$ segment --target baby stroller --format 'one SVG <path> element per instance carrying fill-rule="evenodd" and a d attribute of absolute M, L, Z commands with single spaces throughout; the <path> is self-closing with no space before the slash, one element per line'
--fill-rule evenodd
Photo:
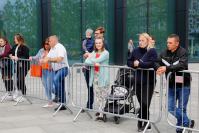
<path fill-rule="evenodd" d="M 136 114 L 136 111 L 133 100 L 133 96 L 135 95 L 133 88 L 135 78 L 134 77 L 134 72 L 132 69 L 128 68 L 120 68 L 117 73 L 116 79 L 111 87 L 111 92 L 110 94 L 107 98 L 104 110 L 106 112 L 117 114 L 119 115 L 127 113 L 132 113 Z M 120 117 L 116 116 L 115 115 L 114 120 L 116 124 L 119 124 L 119 121 Z"/>

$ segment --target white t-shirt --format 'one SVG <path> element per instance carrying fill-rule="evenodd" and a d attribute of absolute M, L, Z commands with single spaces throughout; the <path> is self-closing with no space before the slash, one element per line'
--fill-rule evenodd
<path fill-rule="evenodd" d="M 17 58 L 17 54 L 19 46 L 19 45 L 18 45 L 15 50 L 15 55 Z"/>
<path fill-rule="evenodd" d="M 56 71 L 60 69 L 65 67 L 69 67 L 68 62 L 67 53 L 65 48 L 62 44 L 58 43 L 52 48 L 51 48 L 47 56 L 48 57 L 50 58 L 63 57 L 63 60 L 61 62 L 57 63 L 53 63 L 51 64 L 54 71 Z"/>

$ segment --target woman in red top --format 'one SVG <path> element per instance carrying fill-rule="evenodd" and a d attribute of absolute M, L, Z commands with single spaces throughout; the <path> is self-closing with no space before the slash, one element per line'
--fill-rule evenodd
<path fill-rule="evenodd" d="M 9 52 L 11 49 L 11 47 L 6 38 L 2 37 L 0 37 L 0 63 L 2 78 L 4 82 L 7 93 L 3 96 L 1 100 L 8 99 L 12 98 L 12 94 L 11 93 L 13 89 L 12 71 L 12 67 L 11 60 L 7 58 L 7 59 L 4 57 L 8 57 Z"/>
<path fill-rule="evenodd" d="M 99 38 L 95 39 L 94 51 L 91 53 L 90 53 L 88 57 L 85 61 L 86 65 L 90 65 L 95 67 L 91 67 L 89 83 L 90 88 L 93 84 L 95 95 L 96 101 L 95 103 L 97 104 L 98 110 L 101 113 L 96 113 L 97 118 L 95 119 L 97 120 L 101 120 L 106 121 L 106 115 L 102 115 L 104 114 L 102 113 L 105 106 L 106 99 L 105 98 L 107 97 L 109 85 L 109 71 L 108 67 L 102 65 L 108 65 L 109 63 L 109 53 L 105 48 L 104 41 L 103 43 L 103 38 Z"/>

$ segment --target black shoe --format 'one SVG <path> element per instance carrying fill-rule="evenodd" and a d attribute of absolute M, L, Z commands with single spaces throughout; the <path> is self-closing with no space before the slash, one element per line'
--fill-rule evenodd
<path fill-rule="evenodd" d="M 82 108 L 81 113 L 84 113 L 86 111 L 83 109 Z"/>
<path fill-rule="evenodd" d="M 182 133 L 184 131 L 180 130 L 177 130 L 176 133 Z"/>
<path fill-rule="evenodd" d="M 58 107 L 53 110 L 57 111 L 58 109 L 61 111 L 64 110 L 68 109 L 63 105 L 62 104 L 60 109 L 58 108 L 61 106 L 59 105 Z"/>
<path fill-rule="evenodd" d="M 98 117 L 94 120 L 96 121 L 100 121 L 98 120 L 103 121 L 103 117 Z"/>
<path fill-rule="evenodd" d="M 114 118 L 115 124 L 119 124 L 120 120 L 120 117 L 116 116 Z"/>
<path fill-rule="evenodd" d="M 196 121 L 192 120 L 191 119 L 189 127 L 192 128 L 194 128 L 195 124 L 195 122 Z"/>
<path fill-rule="evenodd" d="M 106 114 L 103 114 L 103 121 L 106 122 L 107 120 Z"/>
<path fill-rule="evenodd" d="M 140 126 L 138 129 L 138 132 L 142 132 L 143 130 L 142 126 L 141 128 Z"/>
<path fill-rule="evenodd" d="M 93 109 L 93 105 L 88 106 L 87 104 L 86 108 L 89 109 Z"/>
<path fill-rule="evenodd" d="M 53 102 L 58 103 L 59 102 L 59 98 L 57 97 L 56 96 L 53 100 Z"/>
<path fill-rule="evenodd" d="M 144 130 L 146 126 L 145 124 L 144 126 L 143 126 L 140 128 L 138 128 L 138 132 L 140 132 L 144 131 Z M 146 131 L 151 131 L 152 129 L 151 130 L 151 125 L 148 126 Z"/>
<path fill-rule="evenodd" d="M 142 121 L 138 121 L 137 125 L 138 129 L 138 132 L 141 132 L 142 130 L 142 126 L 143 122 Z"/>
<path fill-rule="evenodd" d="M 94 114 L 96 115 L 94 116 L 99 116 L 101 114 L 98 112 Z"/>
<path fill-rule="evenodd" d="M 142 121 L 138 121 L 137 126 L 139 128 L 141 128 L 143 123 Z"/>

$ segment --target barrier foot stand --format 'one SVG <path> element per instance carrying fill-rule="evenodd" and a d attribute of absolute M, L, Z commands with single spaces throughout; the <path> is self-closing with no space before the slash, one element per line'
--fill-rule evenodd
<path fill-rule="evenodd" d="M 73 114 L 72 110 L 67 106 L 65 106 L 70 113 Z"/>
<path fill-rule="evenodd" d="M 57 113 L 57 111 L 58 113 L 63 105 L 62 103 L 61 103 L 56 111 L 53 113 L 53 118 Z"/>
<path fill-rule="evenodd" d="M 154 123 L 151 123 L 156 131 L 158 132 L 156 133 L 160 133 L 159 129 L 157 127 Z"/>
<path fill-rule="evenodd" d="M 72 110 L 64 104 L 62 103 L 61 103 L 58 108 L 53 114 L 53 118 L 57 113 L 58 112 L 59 112 L 62 106 L 65 106 L 68 111 L 72 114 L 73 114 Z"/>
<path fill-rule="evenodd" d="M 80 114 L 80 113 L 85 109 L 81 108 L 75 117 L 73 121 L 74 123 L 76 120 Z M 92 119 L 92 117 L 86 109 L 85 111 L 90 118 Z"/>
<path fill-rule="evenodd" d="M 18 102 L 19 104 L 24 97 L 31 105 L 33 103 L 25 96 L 20 96 L 16 103 L 15 102 L 14 106 L 18 105 Z"/>
<path fill-rule="evenodd" d="M 7 92 L 3 98 L 2 98 L 0 102 L 3 103 L 3 102 L 8 96 Z"/>
<path fill-rule="evenodd" d="M 184 129 L 183 127 L 183 132 L 181 133 L 185 133 L 186 131 L 185 127 Z M 187 133 L 193 133 L 191 132 L 187 131 L 189 132 Z"/>
<path fill-rule="evenodd" d="M 32 104 L 31 100 L 28 98 L 26 97 L 28 96 L 24 96 L 25 99 L 31 104 Z"/>

